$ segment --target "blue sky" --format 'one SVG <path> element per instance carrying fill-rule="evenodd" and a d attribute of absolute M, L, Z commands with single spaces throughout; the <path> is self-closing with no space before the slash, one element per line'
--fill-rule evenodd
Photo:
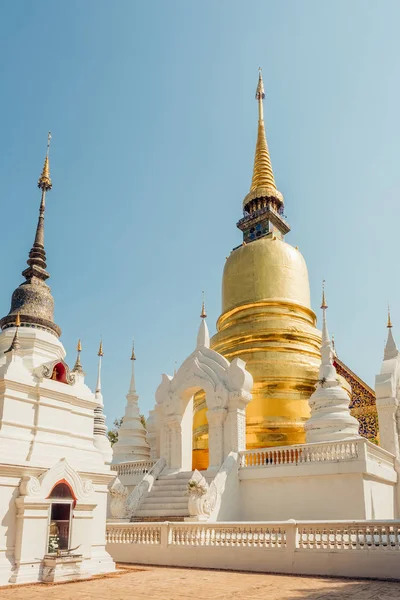
<path fill-rule="evenodd" d="M 69 362 L 73 365 L 77 338 L 83 339 L 82 361 L 89 385 L 95 385 L 98 342 L 104 336 L 103 388 L 108 422 L 123 413 L 130 374 L 130 343 L 135 337 L 137 386 L 143 411 L 151 409 L 162 372 L 172 372 L 194 347 L 199 321 L 201 290 L 205 290 L 211 333 L 219 316 L 221 276 L 226 256 L 242 239 L 235 225 L 250 183 L 257 123 L 257 107 L 254 98 L 258 66 L 262 65 L 266 90 L 265 113 L 268 138 L 277 185 L 285 196 L 287 217 L 293 229 L 286 241 L 299 247 L 308 264 L 314 310 L 319 312 L 321 280 L 326 278 L 330 330 L 334 332 L 340 357 L 371 385 L 380 366 L 385 336 L 387 303 L 390 299 L 395 333 L 400 341 L 400 281 L 397 273 L 400 173 L 400 72 L 399 2 L 387 0 L 383 2 L 301 0 L 272 1 L 210 0 L 195 1 L 161 0 L 71 0 L 64 2 L 18 0 L 3 4 L 0 26 L 0 106 L 2 206 L 2 265 L 0 315 L 8 313 L 11 293 L 19 283 L 33 239 L 40 199 L 36 184 L 44 159 L 47 131 L 52 130 L 51 166 L 53 183 L 46 214 L 46 249 L 56 312 Z"/>

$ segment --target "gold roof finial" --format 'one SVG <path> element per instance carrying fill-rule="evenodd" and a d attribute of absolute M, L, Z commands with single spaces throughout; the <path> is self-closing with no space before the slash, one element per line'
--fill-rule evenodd
<path fill-rule="evenodd" d="M 77 356 L 75 364 L 72 370 L 74 372 L 82 373 L 83 375 L 83 370 L 80 359 L 80 355 L 82 350 L 81 340 L 79 338 L 76 349 L 77 351 Z"/>
<path fill-rule="evenodd" d="M 134 340 L 132 343 L 132 351 L 130 360 L 136 360 L 136 358 L 134 348 Z"/>
<path fill-rule="evenodd" d="M 328 308 L 328 305 L 326 304 L 325 291 L 325 280 L 323 280 L 322 285 L 322 298 L 321 309 L 323 309 L 323 310 Z"/>
<path fill-rule="evenodd" d="M 387 328 L 392 328 L 391 316 L 390 311 L 390 307 L 388 304 L 388 315 L 387 324 Z"/>
<path fill-rule="evenodd" d="M 16 329 L 11 345 L 5 352 L 5 354 L 10 352 L 17 351 L 20 349 L 20 343 L 19 339 L 18 332 L 21 322 L 20 318 L 20 314 L 19 311 L 16 315 L 15 323 Z"/>
<path fill-rule="evenodd" d="M 202 291 L 202 308 L 200 318 L 205 319 L 207 316 L 205 308 L 205 300 L 204 291 Z"/>
<path fill-rule="evenodd" d="M 250 193 L 255 192 L 260 188 L 259 192 L 260 196 L 274 195 L 283 201 L 282 197 L 276 186 L 266 138 L 263 111 L 263 100 L 265 97 L 262 75 L 262 71 L 260 66 L 258 83 L 255 96 L 258 102 L 258 110 L 259 114 L 257 139 L 256 146 L 252 180 L 250 189 Z"/>
<path fill-rule="evenodd" d="M 51 132 L 48 133 L 47 148 L 46 155 L 42 172 L 40 177 L 38 181 L 38 187 L 44 191 L 48 191 L 52 189 L 52 184 L 50 176 L 49 155 L 50 142 L 51 138 Z"/>
<path fill-rule="evenodd" d="M 102 339 L 101 339 L 99 347 L 98 354 L 99 357 L 103 357 L 104 353 L 103 350 L 103 346 Z"/>

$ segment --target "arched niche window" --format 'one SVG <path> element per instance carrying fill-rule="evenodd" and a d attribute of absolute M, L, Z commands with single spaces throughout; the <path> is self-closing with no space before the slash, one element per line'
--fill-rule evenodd
<path fill-rule="evenodd" d="M 54 364 L 53 371 L 50 379 L 60 382 L 68 384 L 67 378 L 67 375 L 65 365 L 61 362 Z"/>
<path fill-rule="evenodd" d="M 72 500 L 74 500 L 74 495 L 73 497 L 72 491 L 68 484 L 64 482 L 60 482 L 54 487 L 49 496 L 49 498 L 61 498 L 65 499 L 68 498 Z"/>
<path fill-rule="evenodd" d="M 48 547 L 47 551 L 50 553 L 56 553 L 60 550 L 67 550 L 70 546 L 72 515 L 76 499 L 72 489 L 66 481 L 60 481 L 53 488 L 48 497 L 51 501 L 49 512 Z"/>

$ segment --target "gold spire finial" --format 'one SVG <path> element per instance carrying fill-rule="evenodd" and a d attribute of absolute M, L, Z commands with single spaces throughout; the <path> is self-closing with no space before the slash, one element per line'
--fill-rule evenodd
<path fill-rule="evenodd" d="M 19 311 L 16 315 L 15 325 L 17 328 L 20 327 L 21 324 L 20 313 Z"/>
<path fill-rule="evenodd" d="M 130 360 L 136 360 L 136 358 L 134 348 L 134 340 L 132 343 L 132 351 Z"/>
<path fill-rule="evenodd" d="M 202 308 L 200 318 L 205 319 L 207 316 L 205 308 L 205 300 L 204 291 L 202 291 Z"/>
<path fill-rule="evenodd" d="M 387 324 L 387 328 L 392 328 L 391 316 L 390 311 L 390 307 L 388 304 L 388 315 Z"/>
<path fill-rule="evenodd" d="M 52 184 L 50 176 L 49 155 L 50 142 L 51 138 L 51 132 L 48 133 L 47 148 L 46 155 L 42 172 L 40 177 L 38 181 L 38 187 L 44 191 L 48 191 L 52 189 Z"/>
<path fill-rule="evenodd" d="M 77 351 L 77 356 L 75 364 L 72 370 L 73 372 L 77 372 L 83 374 L 84 374 L 83 371 L 80 359 L 80 355 L 82 350 L 81 340 L 79 338 L 76 349 Z"/>
<path fill-rule="evenodd" d="M 102 339 L 101 339 L 99 347 L 98 354 L 99 357 L 103 357 L 104 353 L 103 352 L 103 346 Z"/>
<path fill-rule="evenodd" d="M 322 298 L 321 307 L 323 311 L 326 308 L 328 308 L 328 306 L 326 302 L 325 295 L 325 279 L 323 279 L 322 282 Z"/>
<path fill-rule="evenodd" d="M 323 310 L 328 308 L 328 305 L 326 304 L 325 291 L 325 280 L 323 280 L 322 285 L 322 298 L 321 309 L 323 309 Z"/>
<path fill-rule="evenodd" d="M 255 96 L 258 102 L 259 115 L 258 126 L 258 130 L 251 187 L 249 192 L 254 192 L 259 188 L 263 188 L 267 191 L 262 193 L 263 196 L 278 194 L 280 199 L 280 194 L 277 190 L 271 163 L 266 137 L 263 113 L 263 100 L 265 97 L 262 75 L 262 71 L 260 66 L 258 83 Z"/>

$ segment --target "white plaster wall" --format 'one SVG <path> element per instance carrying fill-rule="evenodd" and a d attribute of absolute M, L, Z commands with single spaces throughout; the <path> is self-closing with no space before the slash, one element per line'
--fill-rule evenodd
<path fill-rule="evenodd" d="M 364 494 L 362 475 L 358 474 L 354 475 L 347 474 L 339 476 L 302 477 L 257 479 L 245 479 L 240 482 L 240 505 L 241 509 L 240 520 L 269 521 L 293 519 L 304 520 L 349 519 L 365 519 Z"/>
<path fill-rule="evenodd" d="M 16 509 L 15 500 L 18 495 L 19 478 L 3 476 L 0 479 L 0 513 L 1 517 L 0 522 L 0 583 L 6 577 L 11 574 L 11 570 L 14 560 L 15 537 L 16 529 Z"/>
<path fill-rule="evenodd" d="M 363 482 L 366 514 L 368 519 L 394 519 L 396 516 L 396 485 L 385 484 L 377 480 L 365 478 Z"/>

